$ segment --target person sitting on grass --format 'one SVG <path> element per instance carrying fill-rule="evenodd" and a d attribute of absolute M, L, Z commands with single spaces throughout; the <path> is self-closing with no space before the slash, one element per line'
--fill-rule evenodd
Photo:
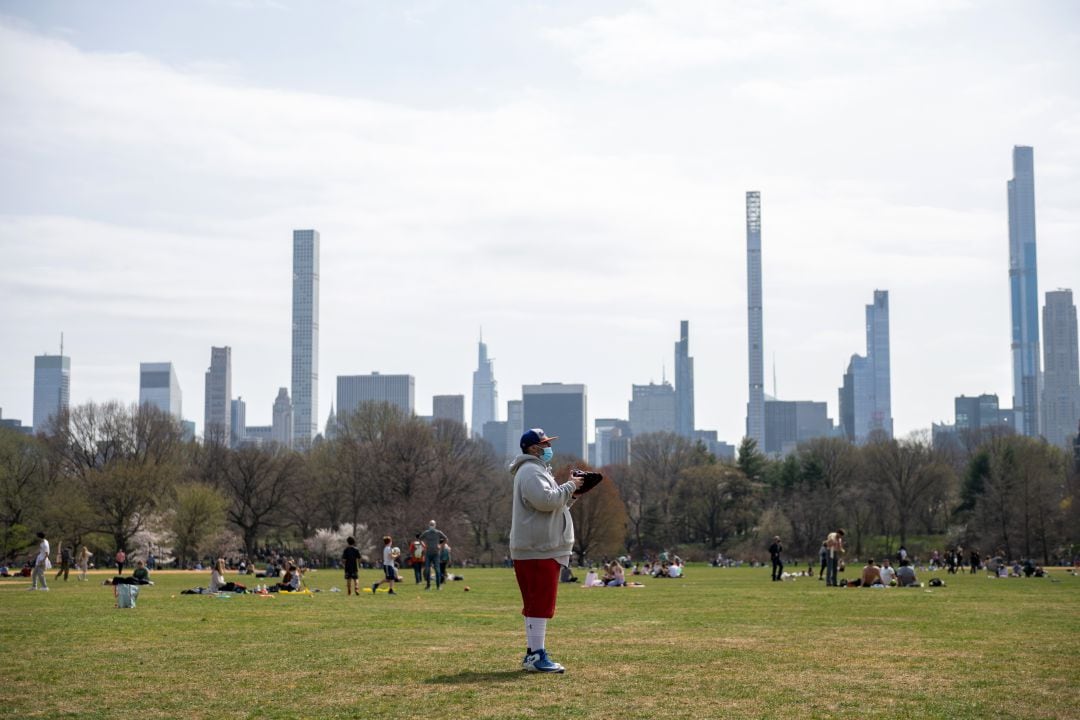
<path fill-rule="evenodd" d="M 290 562 L 283 577 L 282 582 L 269 588 L 270 592 L 278 592 L 282 591 L 297 592 L 301 589 L 301 576 L 299 570 L 294 562 Z"/>
<path fill-rule="evenodd" d="M 896 576 L 896 572 L 894 568 L 891 568 L 890 559 L 886 558 L 882 560 L 882 565 L 879 570 L 879 575 L 883 586 L 890 586 L 893 582 Z"/>
<path fill-rule="evenodd" d="M 682 577 L 683 571 L 683 565 L 679 562 L 673 562 L 668 566 L 667 571 L 668 577 L 673 578 L 678 578 Z"/>
<path fill-rule="evenodd" d="M 573 583 L 578 581 L 578 578 L 573 573 L 569 565 L 566 565 L 561 567 L 560 576 L 560 583 Z"/>
<path fill-rule="evenodd" d="M 610 571 L 612 578 L 606 584 L 606 586 L 613 587 L 621 587 L 626 585 L 624 569 L 619 561 L 614 561 L 611 565 Z"/>
<path fill-rule="evenodd" d="M 880 586 L 883 585 L 881 573 L 881 569 L 876 566 L 872 558 L 867 560 L 867 565 L 863 568 L 861 578 L 861 585 L 864 587 L 870 587 L 876 585 Z"/>
<path fill-rule="evenodd" d="M 243 592 L 247 589 L 244 586 L 231 581 L 226 581 L 224 575 L 226 568 L 224 558 L 218 558 L 212 569 L 209 590 L 210 593 L 223 592 Z"/>
<path fill-rule="evenodd" d="M 904 587 L 912 587 L 919 586 L 914 569 L 909 560 L 905 558 L 900 562 L 900 566 L 896 572 L 896 576 L 899 586 Z"/>
<path fill-rule="evenodd" d="M 595 567 L 591 567 L 586 575 L 583 585 L 585 587 L 595 587 L 604 585 L 599 578 Z"/>
<path fill-rule="evenodd" d="M 145 561 L 140 559 L 141 560 L 136 561 L 136 566 L 131 576 L 136 580 L 138 584 L 151 584 L 149 570 L 147 569 Z"/>

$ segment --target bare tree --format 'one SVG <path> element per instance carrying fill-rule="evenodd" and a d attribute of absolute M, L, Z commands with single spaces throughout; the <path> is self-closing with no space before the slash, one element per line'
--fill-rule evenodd
<path fill-rule="evenodd" d="M 947 464 L 935 461 L 930 451 L 929 445 L 923 438 L 913 437 L 903 440 L 880 438 L 866 446 L 866 457 L 873 481 L 877 483 L 889 498 L 895 514 L 900 543 L 905 545 L 913 518 L 917 516 L 918 507 L 926 501 L 926 496 L 936 483 L 947 482 L 952 471 Z"/>
<path fill-rule="evenodd" d="M 244 447 L 232 453 L 222 479 L 224 491 L 229 500 L 227 518 L 241 533 L 246 555 L 253 556 L 258 537 L 268 529 L 279 527 L 290 488 L 299 475 L 300 461 L 295 453 L 279 448 Z"/>

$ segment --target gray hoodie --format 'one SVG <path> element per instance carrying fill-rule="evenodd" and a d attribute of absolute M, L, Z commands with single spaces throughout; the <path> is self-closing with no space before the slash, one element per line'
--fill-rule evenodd
<path fill-rule="evenodd" d="M 510 558 L 524 560 L 568 557 L 572 551 L 574 540 L 573 522 L 569 510 L 574 500 L 575 483 L 568 482 L 558 486 L 550 469 L 540 458 L 522 453 L 511 463 L 510 470 L 514 475 L 512 524 L 510 535 Z"/>

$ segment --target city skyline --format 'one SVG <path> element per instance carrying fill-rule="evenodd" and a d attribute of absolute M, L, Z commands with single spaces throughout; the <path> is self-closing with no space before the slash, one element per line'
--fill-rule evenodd
<path fill-rule="evenodd" d="M 145 360 L 171 361 L 188 397 L 184 414 L 198 421 L 208 347 L 231 346 L 234 395 L 246 398 L 252 426 L 270 425 L 274 390 L 290 383 L 290 230 L 315 226 L 321 233 L 318 408 L 330 408 L 338 375 L 378 370 L 415 376 L 418 414 L 428 414 L 434 394 L 468 393 L 478 327 L 491 345 L 503 400 L 516 398 L 522 385 L 552 381 L 587 384 L 591 419 L 623 417 L 631 387 L 670 376 L 672 331 L 682 319 L 694 324 L 695 424 L 732 443 L 744 433 L 746 394 L 745 191 L 759 189 L 768 202 L 767 250 L 762 259 L 768 346 L 783 398 L 825 400 L 836 419 L 836 386 L 851 353 L 862 346 L 863 305 L 874 287 L 891 291 L 892 409 L 897 436 L 952 418 L 954 396 L 993 393 L 1008 406 L 1012 393 L 1005 182 L 1013 176 L 1008 154 L 1015 145 L 1035 147 L 1040 287 L 1080 288 L 1080 141 L 1074 130 L 1080 99 L 1075 83 L 1077 7 L 1055 2 L 862 8 L 845 13 L 815 2 L 796 8 L 639 4 L 601 8 L 570 6 L 358 9 L 335 18 L 287 1 L 266 8 L 214 7 L 211 26 L 135 4 L 90 8 L 44 1 L 5 9 L 0 18 L 0 86 L 9 112 L 0 130 L 0 160 L 16 170 L 0 182 L 0 282 L 10 303 L 0 327 L 0 403 L 5 417 L 32 418 L 32 361 L 65 332 L 72 363 L 71 402 L 138 399 L 137 364 Z M 287 28 L 315 54 L 265 42 Z"/>

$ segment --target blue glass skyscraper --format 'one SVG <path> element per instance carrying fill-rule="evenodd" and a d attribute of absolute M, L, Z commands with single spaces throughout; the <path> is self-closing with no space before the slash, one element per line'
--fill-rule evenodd
<path fill-rule="evenodd" d="M 1039 311 L 1038 302 L 1033 164 L 1033 148 L 1025 146 L 1015 146 L 1013 150 L 1013 178 L 1007 182 L 1008 199 L 1010 280 L 1012 330 L 1013 390 L 1013 407 L 1016 414 L 1016 431 L 1024 435 L 1039 436 L 1039 397 L 1041 393 Z"/>

